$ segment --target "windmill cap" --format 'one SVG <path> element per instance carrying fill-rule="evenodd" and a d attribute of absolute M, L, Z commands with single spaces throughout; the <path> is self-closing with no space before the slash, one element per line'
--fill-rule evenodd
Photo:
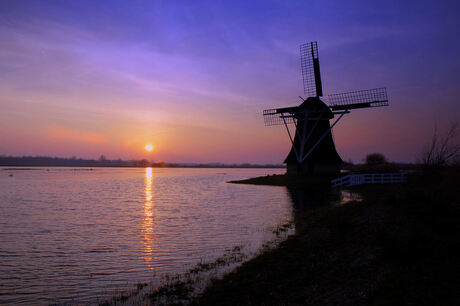
<path fill-rule="evenodd" d="M 316 113 L 323 118 L 328 119 L 332 119 L 334 116 L 332 112 L 328 106 L 318 97 L 308 97 L 303 103 L 299 105 L 299 108 L 305 109 L 307 112 L 313 115 Z"/>

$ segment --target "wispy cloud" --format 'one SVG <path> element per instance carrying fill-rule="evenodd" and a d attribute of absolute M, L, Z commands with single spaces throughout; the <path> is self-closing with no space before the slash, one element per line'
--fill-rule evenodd
<path fill-rule="evenodd" d="M 107 137 L 101 134 L 96 133 L 87 131 L 74 129 L 62 126 L 52 125 L 47 125 L 43 130 L 43 135 L 45 139 L 48 138 L 52 140 L 57 140 L 69 143 L 79 143 L 83 145 L 86 144 L 104 144 L 108 142 Z"/>

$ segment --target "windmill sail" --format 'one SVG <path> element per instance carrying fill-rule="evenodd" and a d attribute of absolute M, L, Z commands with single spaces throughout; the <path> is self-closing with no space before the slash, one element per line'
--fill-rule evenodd
<path fill-rule="evenodd" d="M 329 106 L 333 111 L 342 110 L 347 110 L 359 108 L 380 107 L 389 105 L 387 95 L 386 88 L 377 88 L 373 89 L 365 90 L 343 93 L 329 95 Z"/>
<path fill-rule="evenodd" d="M 288 108 L 268 109 L 264 110 L 263 113 L 264 120 L 265 126 L 270 126 L 288 124 L 295 124 L 296 122 L 296 115 L 299 111 L 299 107 L 286 107 Z"/>
<path fill-rule="evenodd" d="M 301 45 L 300 47 L 301 67 L 303 80 L 304 92 L 309 97 L 319 97 L 323 95 L 322 90 L 322 84 L 319 63 L 319 59 L 317 42 L 313 42 Z"/>

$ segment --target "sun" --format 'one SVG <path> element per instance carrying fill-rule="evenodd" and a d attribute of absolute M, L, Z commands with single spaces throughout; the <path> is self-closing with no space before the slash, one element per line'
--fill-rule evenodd
<path fill-rule="evenodd" d="M 150 152 L 151 151 L 153 150 L 153 146 L 151 144 L 147 144 L 145 147 L 145 150 Z"/>

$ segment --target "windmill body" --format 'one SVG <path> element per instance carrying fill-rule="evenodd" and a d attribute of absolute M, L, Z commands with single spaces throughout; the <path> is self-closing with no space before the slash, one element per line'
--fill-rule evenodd
<path fill-rule="evenodd" d="M 302 112 L 310 116 L 298 116 L 296 127 L 296 131 L 291 149 L 284 161 L 287 167 L 287 174 L 333 174 L 338 173 L 343 162 L 336 150 L 334 142 L 331 133 L 327 133 L 330 129 L 330 121 L 334 116 L 332 112 L 326 104 L 318 98 L 314 97 L 310 97 L 297 107 Z M 318 140 L 323 134 L 325 135 L 323 139 L 311 153 L 302 161 L 297 159 L 296 152 L 302 153 L 306 153 L 310 151 Z"/>
<path fill-rule="evenodd" d="M 319 98 L 322 94 L 322 84 L 319 66 L 318 48 L 316 41 L 301 46 L 301 63 L 304 86 L 304 92 L 310 96 L 306 99 L 302 98 L 303 102 L 298 106 L 263 110 L 264 120 L 266 126 L 279 125 L 284 125 L 288 133 L 292 146 L 284 161 L 286 165 L 288 174 L 305 175 L 326 175 L 331 176 L 339 174 L 343 162 L 336 150 L 332 134 L 333 127 L 347 114 L 353 109 L 375 107 L 388 105 L 388 101 L 385 88 L 381 88 L 329 95 L 329 105 L 325 103 Z"/>

